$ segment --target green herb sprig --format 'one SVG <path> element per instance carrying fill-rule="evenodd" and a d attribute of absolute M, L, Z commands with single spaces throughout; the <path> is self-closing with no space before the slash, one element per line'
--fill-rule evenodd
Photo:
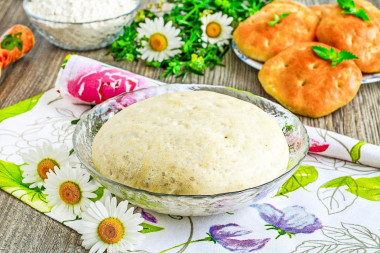
<path fill-rule="evenodd" d="M 336 52 L 332 46 L 330 49 L 320 46 L 313 46 L 312 48 L 315 53 L 322 59 L 331 61 L 331 65 L 334 67 L 339 64 L 344 60 L 351 60 L 358 59 L 358 57 L 352 53 L 348 51 L 344 51 Z"/>
<path fill-rule="evenodd" d="M 274 14 L 273 18 L 274 19 L 268 22 L 269 26 L 274 26 L 280 22 L 283 18 L 291 14 L 289 13 L 283 13 L 279 15 L 275 14 Z"/>
<path fill-rule="evenodd" d="M 217 66 L 223 66 L 222 59 L 229 49 L 229 45 L 220 46 L 202 41 L 201 18 L 202 17 L 211 13 L 221 12 L 233 18 L 233 27 L 255 13 L 265 5 L 264 0 L 231 1 L 225 0 L 168 0 L 167 2 L 173 4 L 172 9 L 163 16 L 165 22 L 172 21 L 175 27 L 181 30 L 179 35 L 182 39 L 184 43 L 180 49 L 181 53 L 169 59 L 159 62 L 146 62 L 148 66 L 159 68 L 163 68 L 164 72 L 160 77 L 168 77 L 174 75 L 182 78 L 183 82 L 190 73 L 199 75 L 203 75 L 206 69 L 213 69 Z M 111 44 L 108 54 L 112 55 L 116 61 L 126 60 L 131 61 L 137 60 L 141 54 L 136 50 L 142 47 L 142 43 L 137 39 L 138 35 L 136 30 L 140 22 L 144 22 L 146 18 L 153 19 L 157 16 L 151 10 L 152 4 L 147 9 L 139 10 L 134 21 L 131 25 L 124 28 L 124 32 L 116 41 Z M 156 7 L 161 8 L 162 4 Z"/>
<path fill-rule="evenodd" d="M 365 10 L 361 8 L 356 8 L 355 4 L 353 0 L 337 0 L 338 3 L 343 10 L 342 13 L 346 14 L 350 14 L 362 19 L 362 20 L 366 21 L 370 21 L 370 20 Z"/>

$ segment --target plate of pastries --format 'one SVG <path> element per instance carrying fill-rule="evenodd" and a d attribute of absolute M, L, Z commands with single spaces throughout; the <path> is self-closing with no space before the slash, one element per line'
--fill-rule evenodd
<path fill-rule="evenodd" d="M 238 25 L 233 34 L 233 49 L 237 56 L 243 61 L 254 68 L 259 70 L 258 78 L 265 91 L 293 113 L 314 118 L 325 116 L 344 106 L 354 98 L 362 84 L 380 81 L 380 10 L 368 1 L 362 0 L 338 0 L 338 4 L 330 4 L 315 6 L 306 6 L 297 2 L 280 0 L 272 2 Z"/>

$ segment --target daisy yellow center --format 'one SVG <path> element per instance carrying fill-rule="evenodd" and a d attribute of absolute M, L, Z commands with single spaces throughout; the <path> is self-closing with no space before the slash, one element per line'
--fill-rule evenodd
<path fill-rule="evenodd" d="M 102 221 L 101 222 L 98 227 L 98 234 L 101 240 L 107 244 L 111 244 L 119 242 L 123 237 L 124 233 L 124 227 L 120 220 L 116 218 L 110 217 L 108 218 L 107 218 Z"/>
<path fill-rule="evenodd" d="M 222 32 L 222 28 L 221 27 L 218 23 L 214 22 L 210 22 L 207 26 L 206 28 L 206 32 L 207 36 L 211 38 L 215 38 L 219 36 L 220 36 L 221 32 Z"/>
<path fill-rule="evenodd" d="M 62 183 L 59 189 L 59 194 L 61 199 L 66 203 L 71 205 L 76 204 L 80 201 L 81 197 L 81 192 L 79 187 L 78 184 L 68 181 L 63 183 Z"/>
<path fill-rule="evenodd" d="M 168 44 L 168 42 L 166 38 L 163 34 L 158 33 L 154 33 L 156 34 L 151 35 L 149 39 L 149 44 L 152 49 L 159 52 L 163 51 L 167 48 Z"/>
<path fill-rule="evenodd" d="M 54 166 L 60 167 L 59 166 L 59 164 L 54 160 L 49 158 L 45 158 L 38 163 L 37 168 L 38 175 L 39 175 L 41 179 L 47 179 L 47 174 L 51 169 L 54 173 Z"/>

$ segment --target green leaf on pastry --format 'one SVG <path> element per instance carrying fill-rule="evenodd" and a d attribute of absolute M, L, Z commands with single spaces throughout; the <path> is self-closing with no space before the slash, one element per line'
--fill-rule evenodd
<path fill-rule="evenodd" d="M 143 227 L 143 230 L 140 232 L 144 234 L 147 233 L 157 232 L 163 230 L 165 229 L 162 227 L 152 225 L 144 222 L 144 223 L 139 224 Z"/>
<path fill-rule="evenodd" d="M 330 60 L 331 58 L 331 54 L 330 50 L 324 47 L 320 46 L 313 46 L 312 48 L 315 53 L 321 58 L 326 60 Z"/>
<path fill-rule="evenodd" d="M 365 21 L 370 21 L 370 20 L 365 10 L 360 8 L 356 8 L 355 4 L 353 0 L 337 0 L 338 3 L 343 10 L 342 13 L 347 14 L 353 15 Z"/>
<path fill-rule="evenodd" d="M 355 8 L 355 5 L 353 0 L 337 0 L 337 1 L 341 8 L 345 10 L 349 10 Z"/>
<path fill-rule="evenodd" d="M 35 96 L 31 98 L 25 100 L 13 105 L 0 110 L 0 123 L 4 120 L 18 115 L 29 111 L 35 106 L 43 94 L 43 93 L 40 94 Z"/>
<path fill-rule="evenodd" d="M 5 191 L 9 193 L 22 201 L 27 204 L 40 211 L 45 213 L 50 212 L 51 208 L 47 204 L 46 195 L 42 193 L 42 189 L 37 188 L 29 189 L 30 184 L 23 183 L 22 180 L 23 180 L 21 168 L 22 165 L 18 165 L 4 161 L 0 161 L 0 188 Z"/>
<path fill-rule="evenodd" d="M 287 193 L 294 191 L 302 187 L 303 188 L 309 184 L 315 181 L 318 177 L 318 172 L 314 166 L 309 166 L 301 165 L 293 175 L 282 185 L 280 189 L 277 193 L 276 196 L 286 196 Z"/>
<path fill-rule="evenodd" d="M 352 161 L 356 163 L 357 162 L 360 160 L 360 155 L 361 147 L 367 143 L 360 141 L 352 147 L 350 151 L 350 154 Z"/>
<path fill-rule="evenodd" d="M 334 48 L 332 47 L 329 49 L 325 47 L 319 46 L 312 46 L 313 51 L 322 59 L 331 61 L 331 65 L 334 67 L 342 62 L 342 61 L 347 60 L 351 60 L 358 59 L 358 57 L 352 53 L 348 51 L 344 51 L 336 52 Z"/>
<path fill-rule="evenodd" d="M 361 178 L 355 179 L 355 181 L 357 185 L 357 189 L 354 190 L 350 188 L 349 188 L 345 190 L 360 197 L 368 200 L 375 201 L 380 201 L 380 176 L 377 177 L 367 178 Z"/>
<path fill-rule="evenodd" d="M 334 64 L 334 59 L 336 61 L 336 65 L 340 63 L 344 60 L 353 60 L 358 59 L 358 57 L 350 52 L 348 51 L 339 51 L 337 55 L 335 59 L 334 58 L 333 61 Z"/>
<path fill-rule="evenodd" d="M 364 9 L 359 9 L 354 13 L 352 14 L 355 15 L 355 16 L 360 18 L 366 21 L 370 21 L 370 20 L 367 14 Z"/>
<path fill-rule="evenodd" d="M 279 15 L 275 14 L 274 14 L 273 18 L 274 19 L 268 22 L 269 26 L 274 26 L 280 22 L 283 18 L 291 14 L 289 13 L 283 13 Z"/>

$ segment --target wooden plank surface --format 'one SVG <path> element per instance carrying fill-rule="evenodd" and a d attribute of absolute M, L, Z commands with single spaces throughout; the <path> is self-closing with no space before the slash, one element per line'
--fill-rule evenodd
<path fill-rule="evenodd" d="M 86 252 L 81 246 L 80 236 L 72 230 L 38 212 L 4 192 L 0 190 L 0 253 L 9 252 Z M 53 88 L 60 65 L 67 54 L 73 52 L 60 49 L 50 44 L 33 29 L 36 36 L 36 46 L 26 57 L 5 69 L 0 79 L 0 108 L 9 106 L 19 101 Z M 380 82 L 361 86 L 357 97 L 346 106 L 330 115 L 319 119 L 312 119 L 301 116 L 302 123 L 327 129 L 371 143 L 380 145 Z M 272 100 L 265 92 L 260 85 L 257 78 L 257 71 L 246 65 L 237 58 L 231 50 L 225 58 L 226 67 L 219 67 L 212 71 L 208 71 L 204 77 L 192 76 L 186 80 L 186 83 L 198 83 L 223 85 L 249 91 Z M 17 23 L 33 27 L 23 11 L 21 0 L 0 0 L 0 33 Z M 74 52 L 109 64 L 117 66 L 142 75 L 156 79 L 162 74 L 162 70 L 155 70 L 142 63 L 114 62 L 111 56 L 106 56 L 106 49 L 88 52 Z M 332 3 L 335 1 L 321 0 L 303 0 L 307 4 Z M 161 80 L 168 83 L 173 83 L 181 81 L 174 78 Z M 380 6 L 380 0 L 372 0 L 375 5 Z"/>

